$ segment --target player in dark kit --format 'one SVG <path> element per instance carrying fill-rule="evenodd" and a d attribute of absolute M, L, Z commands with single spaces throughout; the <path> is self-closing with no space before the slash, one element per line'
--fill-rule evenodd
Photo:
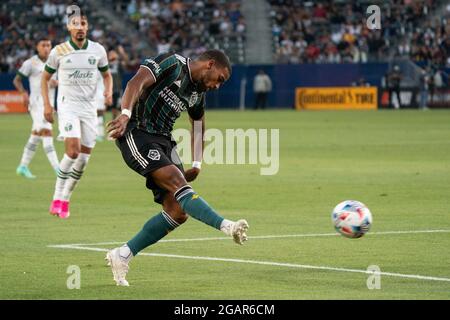
<path fill-rule="evenodd" d="M 187 182 L 195 180 L 201 169 L 201 152 L 194 152 L 193 167 L 185 172 L 175 150 L 176 145 L 171 135 L 174 123 L 183 110 L 187 110 L 194 130 L 194 121 L 201 121 L 202 135 L 204 131 L 204 116 L 205 92 L 219 88 L 231 76 L 231 67 L 228 57 L 220 50 L 210 50 L 203 53 L 194 61 L 180 55 L 171 53 L 163 54 L 153 59 L 146 59 L 136 74 L 128 83 L 122 99 L 120 116 L 108 124 L 108 132 L 112 138 L 117 138 L 116 142 L 122 153 L 123 158 L 129 167 L 146 178 L 146 186 L 153 191 L 155 202 L 162 204 L 162 211 L 147 221 L 142 230 L 132 239 L 122 246 L 108 252 L 106 258 L 111 267 L 116 285 L 129 286 L 126 277 L 129 261 L 142 250 L 158 241 L 187 220 L 188 215 L 217 229 L 232 237 L 236 243 L 241 244 L 247 240 L 248 223 L 244 220 L 232 221 L 225 219 L 216 213 L 213 208 L 198 195 Z M 194 134 L 191 138 L 194 145 Z"/>

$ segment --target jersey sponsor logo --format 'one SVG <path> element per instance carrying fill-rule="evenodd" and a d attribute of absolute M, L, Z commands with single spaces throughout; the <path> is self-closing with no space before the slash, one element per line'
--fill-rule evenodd
<path fill-rule="evenodd" d="M 182 112 L 182 111 L 186 109 L 185 103 L 183 103 L 180 99 L 169 87 L 165 87 L 159 94 L 160 96 L 164 101 L 166 103 L 178 114 Z"/>
<path fill-rule="evenodd" d="M 150 149 L 148 154 L 148 158 L 152 160 L 156 161 L 160 160 L 160 156 L 161 158 L 159 151 L 156 149 Z"/>
<path fill-rule="evenodd" d="M 178 80 L 173 83 L 179 87 L 181 87 L 181 80 Z"/>
<path fill-rule="evenodd" d="M 199 198 L 199 195 L 197 194 L 193 194 L 192 196 L 192 200 L 195 200 Z"/>
<path fill-rule="evenodd" d="M 94 65 L 96 61 L 96 58 L 94 56 L 90 56 L 88 59 L 89 64 Z"/>
<path fill-rule="evenodd" d="M 146 58 L 145 63 L 152 65 L 154 69 L 153 70 L 155 74 L 155 76 L 157 76 L 161 73 L 161 69 L 160 65 L 153 60 L 151 59 L 147 59 Z"/>
<path fill-rule="evenodd" d="M 197 92 L 193 92 L 191 95 L 190 99 L 189 100 L 189 108 L 193 107 L 197 102 L 198 100 L 198 94 Z"/>
<path fill-rule="evenodd" d="M 94 73 L 90 71 L 83 72 L 79 70 L 77 70 L 67 76 L 69 77 L 67 78 L 72 79 L 92 79 L 94 75 Z"/>

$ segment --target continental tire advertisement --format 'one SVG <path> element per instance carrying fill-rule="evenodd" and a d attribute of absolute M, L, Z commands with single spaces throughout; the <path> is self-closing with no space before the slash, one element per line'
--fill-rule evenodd
<path fill-rule="evenodd" d="M 352 110 L 357 109 L 366 110 L 377 109 L 378 104 L 377 97 L 377 87 L 302 87 L 296 89 L 296 101 L 295 105 L 297 110 Z"/>

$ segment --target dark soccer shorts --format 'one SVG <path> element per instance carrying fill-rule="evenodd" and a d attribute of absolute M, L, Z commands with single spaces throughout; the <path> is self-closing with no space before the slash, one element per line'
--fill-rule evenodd
<path fill-rule="evenodd" d="M 158 186 L 153 180 L 151 176 L 152 172 L 162 167 L 174 164 L 184 173 L 184 170 L 179 157 L 176 151 L 176 143 L 168 137 L 161 135 L 151 134 L 136 128 L 127 131 L 124 136 L 116 140 L 117 145 L 121 151 L 123 158 L 128 166 L 137 173 L 146 178 L 146 187 L 152 191 L 154 195 L 154 201 L 160 204 L 162 204 L 165 195 L 168 191 Z"/>

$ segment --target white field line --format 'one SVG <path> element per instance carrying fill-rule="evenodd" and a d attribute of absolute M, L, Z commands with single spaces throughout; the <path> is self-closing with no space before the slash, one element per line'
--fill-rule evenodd
<path fill-rule="evenodd" d="M 352 269 L 335 267 L 307 265 L 287 263 L 282 263 L 266 261 L 249 260 L 225 258 L 198 256 L 192 256 L 156 253 L 148 253 L 142 252 L 138 255 L 159 257 L 183 259 L 195 260 L 229 262 L 236 263 L 271 266 L 291 268 L 304 269 L 308 269 L 330 271 L 367 274 L 374 275 L 374 272 L 358 269 Z M 450 278 L 407 274 L 387 272 L 378 272 L 379 276 L 384 276 L 404 278 L 414 279 L 431 281 L 450 282 Z M 107 252 L 108 249 L 101 248 L 77 246 L 73 245 L 73 246 L 66 245 L 64 246 L 52 246 L 55 248 L 95 251 L 100 252 Z"/>
<path fill-rule="evenodd" d="M 317 233 L 315 234 L 302 234 L 280 235 L 251 236 L 248 236 L 249 240 L 260 239 L 271 239 L 292 238 L 315 237 L 331 237 L 338 236 L 338 233 Z M 411 234 L 432 233 L 450 233 L 450 230 L 408 230 L 404 231 L 395 231 L 373 232 L 369 232 L 364 236 L 383 235 Z M 196 238 L 174 239 L 163 239 L 157 242 L 159 243 L 182 242 L 201 241 L 211 241 L 226 240 L 230 240 L 230 237 L 208 237 L 206 238 Z M 119 242 L 115 241 L 113 242 L 84 243 L 69 244 L 57 245 L 50 245 L 47 247 L 56 247 L 56 248 L 68 246 L 87 246 L 106 245 L 110 245 L 123 244 L 125 241 Z"/>

